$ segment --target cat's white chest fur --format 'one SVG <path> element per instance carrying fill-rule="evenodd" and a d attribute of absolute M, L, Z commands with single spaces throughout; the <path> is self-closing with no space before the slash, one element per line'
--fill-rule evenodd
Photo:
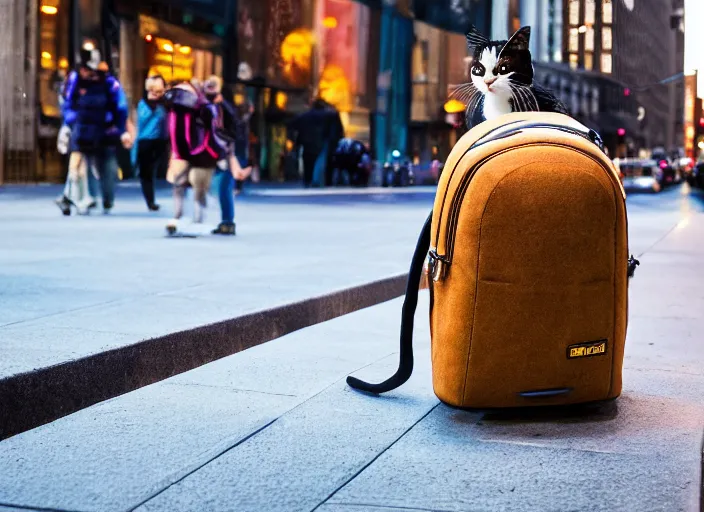
<path fill-rule="evenodd" d="M 484 96 L 483 105 L 483 112 L 485 120 L 492 120 L 502 115 L 507 114 L 512 112 L 512 107 L 510 101 L 510 95 L 492 93 L 488 93 Z"/>

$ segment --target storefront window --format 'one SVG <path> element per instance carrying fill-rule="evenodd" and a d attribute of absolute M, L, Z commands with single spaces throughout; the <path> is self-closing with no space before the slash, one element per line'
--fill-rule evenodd
<path fill-rule="evenodd" d="M 309 30 L 304 26 L 302 14 L 303 2 L 299 0 L 269 0 L 265 36 L 268 60 L 266 68 L 266 79 L 273 84 L 301 88 L 308 86 L 310 82 L 310 72 L 313 38 Z"/>
<path fill-rule="evenodd" d="M 446 54 L 447 46 L 446 41 L 441 30 L 424 23 L 415 21 L 414 28 L 416 41 L 413 51 L 413 56 L 411 72 L 412 80 L 412 96 L 411 119 L 415 121 L 426 121 L 441 113 L 440 108 L 445 100 L 445 88 L 441 88 L 442 77 L 440 64 Z M 461 67 L 462 62 L 456 64 Z"/>
<path fill-rule="evenodd" d="M 369 68 L 370 36 L 369 28 L 371 13 L 369 7 L 351 0 L 322 0 L 318 3 L 316 17 L 316 40 L 320 42 L 318 49 L 318 80 L 317 89 L 319 96 L 335 107 L 340 113 L 347 132 L 354 136 L 358 129 L 351 124 L 350 113 L 361 108 L 369 108 L 370 99 L 367 88 Z M 359 129 L 369 130 L 367 126 Z"/>
<path fill-rule="evenodd" d="M 69 9 L 69 3 L 65 0 L 42 0 L 40 7 L 40 42 L 39 47 L 40 55 L 39 90 L 39 101 L 44 114 L 51 117 L 60 117 L 59 96 L 61 85 L 67 74 L 69 65 L 68 40 L 64 35 L 68 33 Z"/>
<path fill-rule="evenodd" d="M 145 16 L 140 16 L 140 27 L 141 43 L 133 48 L 124 48 L 123 51 L 143 52 L 144 58 L 143 76 L 139 77 L 140 81 L 149 76 L 158 74 L 164 77 L 167 82 L 189 81 L 194 78 L 204 80 L 212 74 L 222 77 L 223 65 L 222 56 L 215 52 L 220 47 L 217 38 L 191 33 L 184 29 L 156 19 Z"/>

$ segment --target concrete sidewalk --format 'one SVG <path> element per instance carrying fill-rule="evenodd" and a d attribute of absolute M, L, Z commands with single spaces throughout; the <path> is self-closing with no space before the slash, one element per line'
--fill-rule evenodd
<path fill-rule="evenodd" d="M 199 239 L 167 239 L 163 233 L 171 202 L 168 189 L 159 190 L 163 212 L 148 214 L 138 187 L 130 184 L 119 187 L 115 209 L 109 216 L 62 217 L 53 202 L 59 187 L 10 187 L 0 190 L 0 238 L 6 242 L 0 254 L 0 400 L 11 412 L 0 417 L 0 439 L 83 407 L 178 373 L 308 325 L 398 296 L 404 289 L 404 278 L 420 227 L 432 205 L 433 190 L 420 190 L 412 197 L 391 192 L 320 197 L 271 198 L 263 188 L 237 202 L 238 237 L 216 237 L 208 234 L 219 220 L 218 202 L 211 197 L 208 226 L 186 228 L 207 233 Z"/>
<path fill-rule="evenodd" d="M 700 269 L 704 256 L 704 216 L 698 207 L 682 210 L 675 195 L 661 199 L 673 207 L 655 214 L 652 204 L 636 198 L 631 209 L 632 249 L 643 261 L 630 287 L 630 317 L 622 397 L 612 404 L 561 413 L 553 411 L 523 415 L 467 413 L 441 405 L 431 392 L 427 294 L 422 294 L 416 321 L 416 370 L 406 386 L 379 398 L 351 391 L 343 381 L 350 372 L 366 379 L 385 379 L 396 367 L 400 299 L 370 308 L 297 332 L 117 398 L 0 442 L 0 508 L 115 511 L 313 511 L 337 512 L 398 510 L 469 511 L 506 510 L 529 511 L 648 511 L 699 510 L 701 486 L 701 446 L 704 423 L 704 347 L 699 334 L 704 331 L 704 284 Z"/>

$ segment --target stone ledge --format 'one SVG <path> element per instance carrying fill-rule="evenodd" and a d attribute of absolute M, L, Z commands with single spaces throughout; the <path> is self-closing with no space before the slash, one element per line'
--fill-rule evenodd
<path fill-rule="evenodd" d="M 99 402 L 162 380 L 307 327 L 402 296 L 405 290 L 407 275 L 402 274 L 355 287 L 207 325 L 162 336 L 75 360 L 13 376 L 0 380 L 0 403 L 3 409 L 0 415 L 0 440 L 50 422 Z M 424 273 L 420 289 L 427 288 L 427 278 Z"/>

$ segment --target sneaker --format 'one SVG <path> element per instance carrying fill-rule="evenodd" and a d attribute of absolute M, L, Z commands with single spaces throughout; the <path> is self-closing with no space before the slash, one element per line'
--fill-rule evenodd
<path fill-rule="evenodd" d="M 154 203 L 149 205 L 148 206 L 149 211 L 158 211 L 160 210 L 160 206 L 158 204 Z"/>
<path fill-rule="evenodd" d="M 71 203 L 66 196 L 61 196 L 55 200 L 55 203 L 59 208 L 64 216 L 71 216 Z"/>
<path fill-rule="evenodd" d="M 236 233 L 235 227 L 235 223 L 220 223 L 217 228 L 212 231 L 212 234 L 221 235 L 230 235 L 234 236 Z"/>
<path fill-rule="evenodd" d="M 172 235 L 176 234 L 177 231 L 178 221 L 177 219 L 172 219 L 167 223 L 166 228 L 166 230 L 168 235 Z"/>

